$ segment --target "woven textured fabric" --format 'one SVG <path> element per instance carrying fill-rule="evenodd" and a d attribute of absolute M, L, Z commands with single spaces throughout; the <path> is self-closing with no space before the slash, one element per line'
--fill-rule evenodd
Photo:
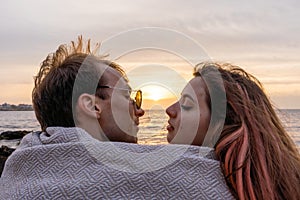
<path fill-rule="evenodd" d="M 0 182 L 0 199 L 12 199 L 234 199 L 228 189 L 220 169 L 219 162 L 215 160 L 212 149 L 185 145 L 143 145 L 114 142 L 101 142 L 94 139 L 86 132 L 79 128 L 49 127 L 46 132 L 40 133 L 36 132 L 27 135 L 23 138 L 19 147 L 7 160 Z"/>

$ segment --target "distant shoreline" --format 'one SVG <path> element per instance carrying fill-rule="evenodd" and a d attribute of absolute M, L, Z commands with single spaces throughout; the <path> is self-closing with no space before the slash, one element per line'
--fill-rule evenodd
<path fill-rule="evenodd" d="M 25 109 L 24 108 L 10 109 L 4 109 L 0 108 L 0 111 L 34 111 L 34 110 L 33 108 L 29 108 Z M 276 109 L 280 111 L 285 111 L 285 110 L 289 111 L 293 111 L 293 110 L 297 111 L 300 110 L 300 108 L 289 108 L 287 109 L 285 108 L 281 109 Z M 163 109 L 152 109 L 154 110 L 150 109 L 143 109 L 146 111 L 152 111 L 161 110 L 165 110 Z"/>
<path fill-rule="evenodd" d="M 0 111 L 33 111 L 33 106 L 28 104 L 21 104 L 17 105 L 5 103 L 1 105 L 0 106 Z"/>
<path fill-rule="evenodd" d="M 0 108 L 0 111 L 5 111 L 3 112 L 8 111 L 33 111 L 33 109 L 31 110 L 1 110 Z"/>
<path fill-rule="evenodd" d="M 2 104 L 0 104 L 0 111 L 34 111 L 33 106 L 30 104 L 17 104 L 19 105 L 4 103 Z M 300 108 L 276 108 L 275 106 L 275 110 L 284 111 L 291 111 L 295 110 L 296 111 L 300 110 Z M 148 111 L 163 110 L 165 109 L 152 109 L 147 108 L 143 109 L 147 112 Z"/>

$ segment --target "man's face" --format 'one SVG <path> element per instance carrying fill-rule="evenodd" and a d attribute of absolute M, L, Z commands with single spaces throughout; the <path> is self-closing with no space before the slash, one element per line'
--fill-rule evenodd
<path fill-rule="evenodd" d="M 137 110 L 135 105 L 130 97 L 131 89 L 128 84 L 124 79 L 119 72 L 111 68 L 108 68 L 103 76 L 106 76 L 108 81 L 106 85 L 115 88 L 100 88 L 108 94 L 109 98 L 103 99 L 97 98 L 102 108 L 101 115 L 98 121 L 103 132 L 110 141 L 114 141 L 136 143 L 137 141 L 137 136 L 139 121 L 139 117 L 143 116 L 144 112 L 143 109 Z"/>

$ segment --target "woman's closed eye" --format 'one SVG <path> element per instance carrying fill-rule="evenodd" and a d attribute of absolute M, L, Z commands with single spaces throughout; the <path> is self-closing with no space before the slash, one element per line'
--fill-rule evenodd
<path fill-rule="evenodd" d="M 194 100 L 189 96 L 183 96 L 180 102 L 180 104 L 181 108 L 185 110 L 189 110 L 194 107 Z"/>

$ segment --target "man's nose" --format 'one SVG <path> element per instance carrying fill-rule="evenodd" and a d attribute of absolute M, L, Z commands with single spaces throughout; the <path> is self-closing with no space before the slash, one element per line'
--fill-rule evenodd
<path fill-rule="evenodd" d="M 145 111 L 141 108 L 137 109 L 135 105 L 135 113 L 136 117 L 142 117 L 145 113 Z"/>

